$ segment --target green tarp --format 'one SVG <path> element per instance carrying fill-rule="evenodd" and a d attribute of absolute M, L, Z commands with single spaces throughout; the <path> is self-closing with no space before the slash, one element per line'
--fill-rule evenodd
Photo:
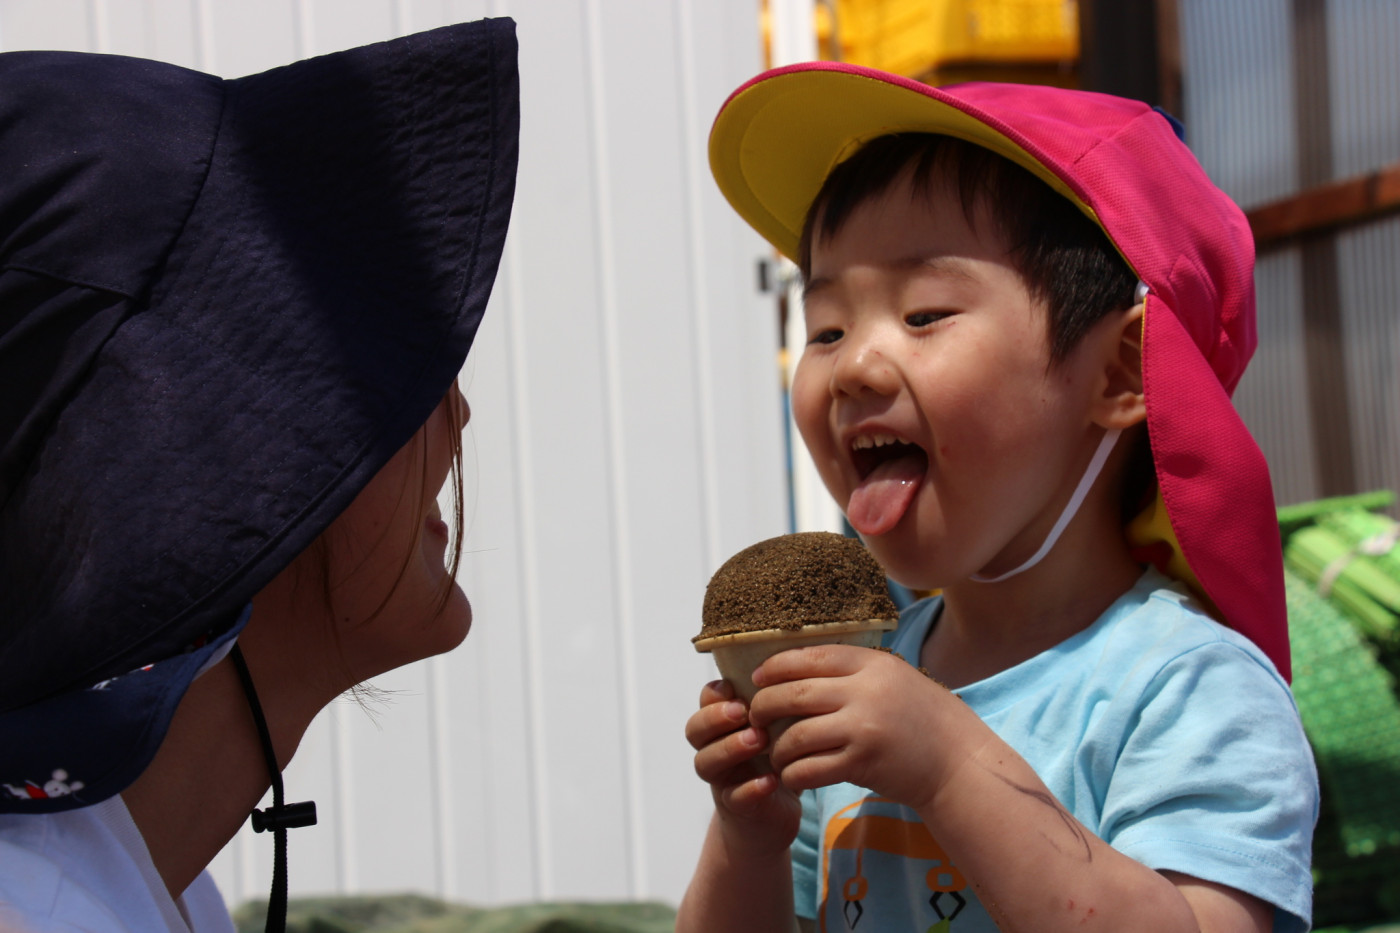
<path fill-rule="evenodd" d="M 288 906 L 287 933 L 673 933 L 676 911 L 657 903 L 538 903 L 487 909 L 467 907 L 416 895 L 312 898 L 293 899 Z M 251 902 L 233 911 L 238 933 L 260 933 L 264 930 L 266 902 Z"/>

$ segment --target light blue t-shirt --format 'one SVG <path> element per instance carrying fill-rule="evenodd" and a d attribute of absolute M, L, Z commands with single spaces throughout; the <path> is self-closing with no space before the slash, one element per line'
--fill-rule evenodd
<path fill-rule="evenodd" d="M 1153 869 L 1178 871 L 1247 892 L 1275 905 L 1275 931 L 1306 931 L 1311 918 L 1311 839 L 1319 802 L 1316 768 L 1289 689 L 1268 659 L 1247 639 L 1214 621 L 1168 579 L 1151 569 L 1091 626 L 1073 637 L 1014 667 L 955 691 L 999 735 L 1024 757 L 1068 811 L 1112 846 Z M 818 918 L 817 930 L 976 933 L 997 929 L 962 876 L 914 811 L 848 783 L 803 793 L 803 825 L 792 851 L 796 910 L 801 916 Z M 942 605 L 936 597 L 908 608 L 885 644 L 915 665 Z"/>

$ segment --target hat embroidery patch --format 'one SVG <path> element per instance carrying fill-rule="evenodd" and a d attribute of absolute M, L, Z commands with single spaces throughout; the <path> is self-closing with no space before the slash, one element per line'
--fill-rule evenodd
<path fill-rule="evenodd" d="M 132 674 L 149 671 L 156 665 L 148 664 L 124 675 L 120 675 L 97 682 L 87 689 L 91 691 L 104 691 L 112 684 L 124 677 Z"/>
<path fill-rule="evenodd" d="M 62 769 L 55 769 L 50 779 L 41 786 L 31 780 L 26 780 L 22 788 L 6 783 L 1 785 L 13 798 L 40 800 L 65 796 L 82 789 L 85 785 L 80 781 L 69 781 L 68 771 Z"/>

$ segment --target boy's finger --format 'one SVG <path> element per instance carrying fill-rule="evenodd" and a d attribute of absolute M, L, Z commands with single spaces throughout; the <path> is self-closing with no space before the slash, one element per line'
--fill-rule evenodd
<path fill-rule="evenodd" d="M 764 750 L 768 743 L 767 733 L 762 729 L 746 728 L 721 738 L 698 749 L 694 759 L 695 771 L 700 778 L 710 784 L 732 783 L 735 779 L 734 771 L 751 761 Z"/>
<path fill-rule="evenodd" d="M 750 814 L 777 790 L 781 784 L 773 773 L 763 773 L 737 784 L 727 787 L 720 791 L 720 803 L 732 813 L 742 816 Z"/>
<path fill-rule="evenodd" d="M 748 721 L 756 726 L 766 727 L 779 720 L 821 715 L 837 711 L 844 704 L 847 692 L 841 685 L 828 679 L 818 677 L 790 682 L 782 682 L 763 688 L 756 694 L 747 714 Z"/>
<path fill-rule="evenodd" d="M 745 726 L 748 722 L 748 711 L 742 702 L 732 700 L 711 703 L 701 708 L 688 719 L 686 725 L 686 738 L 693 748 L 700 749 L 711 744 L 721 737 Z"/>
<path fill-rule="evenodd" d="M 787 650 L 774 655 L 766 660 L 753 672 L 752 678 L 754 685 L 761 688 L 784 682 L 819 677 L 831 677 L 844 676 L 854 673 L 869 659 L 869 649 L 848 645 L 818 645 Z"/>
<path fill-rule="evenodd" d="M 735 695 L 733 686 L 726 680 L 720 679 L 705 684 L 701 691 L 700 698 L 700 706 L 706 706 L 720 701 L 733 699 Z"/>
<path fill-rule="evenodd" d="M 773 766 L 783 785 L 796 792 L 846 781 L 852 775 L 849 750 L 843 747 L 808 752 L 798 756 L 788 753 L 781 757 L 773 757 Z"/>
<path fill-rule="evenodd" d="M 796 720 L 784 730 L 769 750 L 772 765 L 775 771 L 784 774 L 783 769 L 791 763 L 807 758 L 824 758 L 850 748 L 850 723 L 847 717 L 826 715 L 816 715 Z"/>

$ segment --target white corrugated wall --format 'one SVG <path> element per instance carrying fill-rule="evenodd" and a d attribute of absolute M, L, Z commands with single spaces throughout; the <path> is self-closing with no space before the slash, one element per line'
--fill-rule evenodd
<path fill-rule="evenodd" d="M 681 728 L 712 668 L 689 647 L 707 577 L 730 552 L 786 529 L 776 325 L 771 300 L 756 293 L 754 267 L 766 249 L 721 202 L 703 155 L 709 122 L 726 94 L 761 67 L 757 2 L 747 0 L 0 0 L 0 49 L 60 48 L 140 55 L 234 77 L 314 54 L 481 16 L 512 15 L 519 23 L 522 83 L 522 154 L 515 212 L 497 288 L 462 380 L 474 414 L 467 441 L 468 528 L 461 580 L 475 607 L 474 630 L 460 650 L 378 679 L 391 698 L 373 718 L 349 700 L 334 704 L 313 726 L 286 775 L 289 799 L 317 799 L 322 823 L 290 834 L 292 893 L 413 890 L 481 904 L 548 898 L 680 898 L 710 809 L 708 793 L 694 776 Z M 271 876 L 271 839 L 244 831 L 216 860 L 214 872 L 230 903 L 265 895 Z"/>
<path fill-rule="evenodd" d="M 1295 57 L 1298 0 L 1179 0 L 1187 140 L 1212 178 L 1246 210 L 1291 195 L 1314 182 L 1352 177 L 1400 161 L 1400 111 L 1395 106 L 1395 89 L 1400 78 L 1400 4 L 1390 0 L 1327 0 L 1317 7 L 1326 31 L 1326 74 L 1302 75 L 1304 85 L 1325 90 L 1328 179 L 1306 179 L 1298 137 L 1299 77 Z M 1400 488 L 1400 379 L 1394 362 L 1400 358 L 1400 311 L 1396 300 L 1397 271 L 1400 267 L 1400 219 L 1390 217 L 1341 229 L 1334 238 L 1337 285 L 1334 301 L 1338 333 L 1311 332 L 1304 311 L 1304 260 L 1298 244 L 1263 251 L 1257 264 L 1259 348 L 1236 393 L 1235 403 L 1270 462 L 1276 498 L 1282 505 L 1326 495 L 1319 458 L 1318 424 L 1309 409 L 1309 392 L 1325 391 L 1340 403 L 1327 417 L 1346 422 L 1351 443 L 1351 487 L 1337 492 Z M 1344 367 L 1339 386 L 1310 386 L 1307 360 L 1310 341 L 1338 340 Z"/>

